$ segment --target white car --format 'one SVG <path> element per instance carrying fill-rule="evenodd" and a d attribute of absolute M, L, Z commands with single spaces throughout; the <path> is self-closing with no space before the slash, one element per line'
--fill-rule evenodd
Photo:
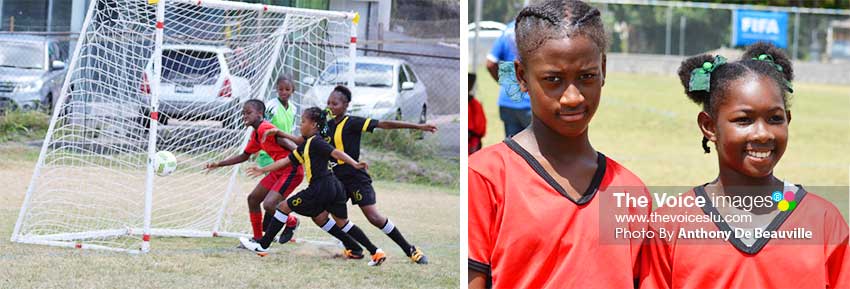
<path fill-rule="evenodd" d="M 242 125 L 240 117 L 234 115 L 239 115 L 239 105 L 248 99 L 251 89 L 250 83 L 246 78 L 233 75 L 231 66 L 227 60 L 233 52 L 230 48 L 221 46 L 199 45 L 163 45 L 162 52 L 162 68 L 159 101 L 160 123 L 167 124 L 169 118 L 188 120 L 221 120 L 225 128 L 238 128 Z M 153 60 L 150 60 L 143 73 L 140 89 L 143 96 L 143 103 L 148 103 L 151 90 L 148 80 L 152 73 Z M 143 115 L 149 115 L 148 107 L 143 107 Z"/>
<path fill-rule="evenodd" d="M 475 31 L 476 26 L 474 22 L 468 24 L 468 46 L 470 55 L 468 64 L 471 69 L 472 67 L 473 57 L 477 58 L 479 67 L 480 66 L 484 65 L 486 61 L 486 55 L 491 51 L 493 44 L 503 33 L 507 26 L 503 23 L 492 21 L 481 21 L 478 38 L 479 42 L 477 51 L 474 51 Z"/>
<path fill-rule="evenodd" d="M 349 87 L 352 92 L 352 99 L 349 105 L 348 112 L 353 115 L 378 119 L 394 119 L 417 123 L 425 123 L 427 116 L 427 94 L 425 85 L 406 61 L 400 59 L 381 57 L 357 57 L 355 68 L 355 87 Z M 336 85 L 347 85 L 349 58 L 340 58 L 326 69 L 317 80 L 311 77 L 305 78 L 305 82 L 314 86 L 306 93 L 302 102 L 304 108 L 315 106 L 323 108 L 327 106 L 327 99 Z"/>

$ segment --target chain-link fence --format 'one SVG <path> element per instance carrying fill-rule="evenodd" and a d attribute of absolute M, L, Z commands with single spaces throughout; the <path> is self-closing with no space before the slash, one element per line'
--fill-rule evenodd
<path fill-rule="evenodd" d="M 393 31 L 402 32 L 409 36 L 420 38 L 430 38 L 457 39 L 460 35 L 460 21 L 459 17 L 460 13 L 459 1 L 455 0 L 409 0 L 405 1 L 393 1 L 393 10 L 390 29 Z"/>
<path fill-rule="evenodd" d="M 796 60 L 823 62 L 829 61 L 828 44 L 831 40 L 828 31 L 838 21 L 850 19 L 850 11 L 844 10 L 799 8 L 795 7 L 771 7 L 767 10 L 760 6 L 659 1 L 649 4 L 645 2 L 614 0 L 591 0 L 592 4 L 601 10 L 606 31 L 611 39 L 610 52 L 621 53 L 680 55 L 693 55 L 732 46 L 733 16 L 736 10 L 756 10 L 783 13 L 787 14 L 787 26 L 778 27 L 781 33 L 787 33 L 787 45 L 786 52 Z"/>
<path fill-rule="evenodd" d="M 363 53 L 369 57 L 384 57 L 404 60 L 410 66 L 412 73 L 409 77 L 409 81 L 421 82 L 424 86 L 426 99 L 425 103 L 426 121 L 437 125 L 439 130 L 435 135 L 426 135 L 426 140 L 431 139 L 439 145 L 446 154 L 459 155 L 459 98 L 458 94 L 460 86 L 458 79 L 460 60 L 458 56 L 459 50 L 455 47 L 442 46 L 442 44 L 410 43 L 408 44 L 383 44 L 401 50 L 414 50 L 423 52 L 407 52 L 391 50 L 364 49 Z M 421 53 L 426 52 L 431 54 Z"/>
<path fill-rule="evenodd" d="M 69 42 L 77 36 L 69 33 L 26 33 L 0 32 L 0 111 L 5 111 L 11 109 L 38 109 L 49 110 L 58 96 L 65 77 L 69 57 Z"/>

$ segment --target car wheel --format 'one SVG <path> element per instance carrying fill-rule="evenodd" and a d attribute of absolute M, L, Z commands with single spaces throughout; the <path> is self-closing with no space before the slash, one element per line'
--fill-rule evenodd
<path fill-rule="evenodd" d="M 228 109 L 228 113 L 226 113 L 222 122 L 222 127 L 226 129 L 239 129 L 241 124 L 241 120 L 240 113 L 237 108 L 238 108 L 238 104 L 234 103 L 232 107 Z"/>
<path fill-rule="evenodd" d="M 52 112 L 55 102 L 54 104 L 54 100 L 52 94 L 48 94 L 45 99 L 45 101 L 43 105 L 42 103 L 42 108 L 46 114 L 47 113 L 48 115 L 52 114 Z"/>
<path fill-rule="evenodd" d="M 427 119 L 427 105 L 423 104 L 420 114 L 419 121 L 417 123 L 422 124 L 426 123 Z M 420 130 L 416 130 L 415 129 L 414 134 L 415 139 L 420 140 L 424 139 L 424 132 Z"/>
<path fill-rule="evenodd" d="M 427 104 L 423 104 L 420 115 L 419 124 L 423 124 L 426 123 L 427 119 Z"/>
<path fill-rule="evenodd" d="M 128 137 L 136 137 L 140 140 L 144 140 L 149 130 L 150 126 L 149 110 L 142 108 L 144 109 L 140 109 L 139 114 L 135 116 L 134 122 L 139 125 L 132 130 L 128 131 Z"/>

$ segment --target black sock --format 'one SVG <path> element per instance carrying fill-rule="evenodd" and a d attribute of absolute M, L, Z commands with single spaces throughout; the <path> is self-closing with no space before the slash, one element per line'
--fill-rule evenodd
<path fill-rule="evenodd" d="M 377 247 L 373 244 L 371 242 L 361 229 L 349 221 L 342 229 L 342 231 L 347 233 L 359 243 L 365 247 L 371 254 L 376 254 Z"/>
<path fill-rule="evenodd" d="M 288 215 L 284 213 L 279 210 L 276 210 L 267 227 L 262 239 L 259 242 L 263 248 L 268 248 L 271 244 L 276 236 L 285 225 L 288 218 Z"/>
<path fill-rule="evenodd" d="M 346 249 L 350 250 L 355 253 L 362 254 L 362 249 L 352 237 L 344 232 L 338 227 L 333 219 L 329 219 L 321 228 L 342 242 Z"/>
<path fill-rule="evenodd" d="M 405 253 L 409 257 L 411 253 L 412 247 L 405 239 L 400 232 L 388 218 L 386 222 L 381 229 L 384 233 L 388 235 L 396 244 L 398 244 Z"/>
<path fill-rule="evenodd" d="M 272 218 L 273 220 L 273 214 L 267 211 L 268 212 L 264 215 L 262 223 L 263 232 L 266 232 L 269 225 L 271 221 Z"/>

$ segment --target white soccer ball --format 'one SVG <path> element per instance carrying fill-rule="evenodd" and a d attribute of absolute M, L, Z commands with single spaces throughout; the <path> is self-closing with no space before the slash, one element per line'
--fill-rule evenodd
<path fill-rule="evenodd" d="M 177 161 L 175 156 L 171 152 L 167 151 L 160 151 L 156 153 L 154 163 L 155 173 L 160 176 L 168 176 L 176 170 L 177 166 Z"/>

